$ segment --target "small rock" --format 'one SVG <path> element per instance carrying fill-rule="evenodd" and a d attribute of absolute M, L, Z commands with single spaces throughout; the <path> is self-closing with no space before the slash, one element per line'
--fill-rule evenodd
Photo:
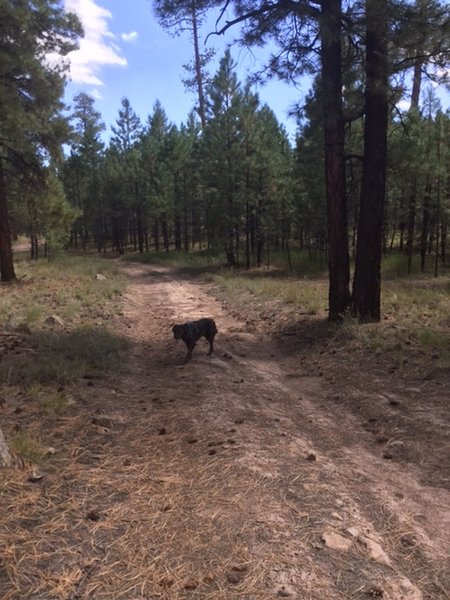
<path fill-rule="evenodd" d="M 381 564 L 391 566 L 391 561 L 379 543 L 367 537 L 361 536 L 360 535 L 359 539 L 366 547 L 369 553 L 370 558 Z"/>
<path fill-rule="evenodd" d="M 45 323 L 49 325 L 57 325 L 61 327 L 65 326 L 64 325 L 64 322 L 59 316 L 55 315 L 50 315 L 45 319 Z"/>
<path fill-rule="evenodd" d="M 95 275 L 95 279 L 98 280 L 103 280 L 101 281 L 107 280 L 107 277 L 102 274 L 98 273 Z"/>
<path fill-rule="evenodd" d="M 310 452 L 306 457 L 306 461 L 307 460 L 311 462 L 315 462 L 317 459 L 316 455 L 314 453 Z"/>
<path fill-rule="evenodd" d="M 340 521 L 344 520 L 343 519 L 343 518 L 339 513 L 335 512 L 333 512 L 331 516 L 336 519 Z"/>
<path fill-rule="evenodd" d="M 348 551 L 352 545 L 352 541 L 348 539 L 336 532 L 329 531 L 324 533 L 321 538 L 327 547 L 334 550 L 343 551 Z"/>
<path fill-rule="evenodd" d="M 37 483 L 41 481 L 44 477 L 45 476 L 36 469 L 31 472 L 31 473 L 27 478 L 29 482 L 33 483 Z"/>
<path fill-rule="evenodd" d="M 227 580 L 229 583 L 236 584 L 240 583 L 240 581 L 244 578 L 247 571 L 248 570 L 246 566 L 234 566 L 231 571 L 227 574 Z"/>
<path fill-rule="evenodd" d="M 111 427 L 112 423 L 110 419 L 108 417 L 104 416 L 99 416 L 97 417 L 93 417 L 91 422 L 94 425 L 105 428 L 107 429 Z"/>
<path fill-rule="evenodd" d="M 347 530 L 347 531 L 352 537 L 357 538 L 360 536 L 360 532 L 358 528 L 356 527 L 349 527 Z"/>
<path fill-rule="evenodd" d="M 198 582 L 195 580 L 189 580 L 184 584 L 183 588 L 186 590 L 190 590 L 191 591 L 196 590 L 198 586 Z"/>

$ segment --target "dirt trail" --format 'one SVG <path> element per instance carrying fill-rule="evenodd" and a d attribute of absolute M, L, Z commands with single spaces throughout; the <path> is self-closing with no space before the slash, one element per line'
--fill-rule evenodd
<path fill-rule="evenodd" d="M 349 381 L 337 361 L 336 371 L 328 377 L 301 360 L 291 347 L 276 344 L 265 332 L 250 326 L 230 312 L 212 287 L 164 267 L 123 263 L 131 282 L 116 326 L 131 342 L 129 366 L 124 376 L 94 385 L 79 393 L 77 417 L 73 417 L 78 441 L 64 469 L 65 493 L 63 530 L 65 542 L 53 554 L 55 568 L 64 562 L 72 580 L 72 598 L 263 600 L 283 597 L 298 600 L 325 600 L 382 598 L 386 600 L 450 599 L 450 494 L 444 485 L 432 485 L 425 438 L 420 448 L 406 442 L 409 424 L 417 418 L 418 404 L 412 404 L 408 415 L 396 421 L 403 400 L 398 391 L 387 393 L 381 377 L 360 382 L 356 371 Z M 206 356 L 207 344 L 200 341 L 189 364 L 182 365 L 186 349 L 171 339 L 170 324 L 205 316 L 214 317 L 219 329 L 213 357 Z M 380 439 L 380 415 L 363 420 L 358 412 L 350 409 L 350 401 L 364 412 L 382 407 L 385 421 L 390 415 L 397 426 L 397 435 Z M 423 416 L 424 434 L 440 422 L 438 408 L 431 417 Z M 401 460 L 406 448 L 421 460 Z M 61 598 L 44 590 L 33 598 Z M 88 420 L 97 411 L 96 427 Z M 448 452 L 440 446 L 439 462 Z M 67 511 L 72 511 L 72 523 L 67 523 Z M 5 598 L 20 598 L 11 592 Z M 88 411 L 80 416 L 80 405 Z"/>
<path fill-rule="evenodd" d="M 201 533 L 201 519 L 210 517 L 215 525 L 209 552 L 229 558 L 230 539 L 239 532 L 245 556 L 233 558 L 238 563 L 244 563 L 248 570 L 238 591 L 224 590 L 224 599 L 245 594 L 245 578 L 252 579 L 252 569 L 258 567 L 258 587 L 249 587 L 249 597 L 283 595 L 296 598 L 349 598 L 369 595 L 396 598 L 445 597 L 445 590 L 435 583 L 449 553 L 450 512 L 448 491 L 421 485 L 413 469 L 401 463 L 392 463 L 373 451 L 370 437 L 353 415 L 327 402 L 329 395 L 320 378 L 302 370 L 293 358 L 280 353 L 269 339 L 230 316 L 208 286 L 176 277 L 164 268 L 127 267 L 132 280 L 125 314 L 136 346 L 132 362 L 138 385 L 159 395 L 158 408 L 149 416 L 155 430 L 165 429 L 174 444 L 184 444 L 183 435 L 192 438 L 183 451 L 190 454 L 195 444 L 194 463 L 218 480 L 219 497 L 206 499 L 211 505 L 198 518 Z M 185 349 L 168 340 L 168 324 L 211 315 L 219 324 L 215 357 L 206 357 L 206 345 L 199 344 L 189 365 L 180 367 Z M 190 485 L 190 502 L 203 504 L 195 478 Z M 325 537 L 331 547 L 336 543 L 340 549 L 327 548 Z M 226 504 L 228 517 L 220 514 Z M 207 590 L 195 592 L 207 596 Z"/>

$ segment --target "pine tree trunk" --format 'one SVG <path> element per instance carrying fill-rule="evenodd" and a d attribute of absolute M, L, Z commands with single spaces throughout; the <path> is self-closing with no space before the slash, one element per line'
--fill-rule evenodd
<path fill-rule="evenodd" d="M 141 255 L 144 251 L 144 235 L 143 226 L 142 207 L 138 205 L 137 210 L 137 220 L 136 224 L 137 230 L 138 246 L 138 250 Z"/>
<path fill-rule="evenodd" d="M 160 252 L 160 240 L 159 223 L 160 222 L 156 221 L 155 222 L 152 229 L 153 231 L 153 235 L 155 248 L 156 252 Z"/>
<path fill-rule="evenodd" d="M 182 241 L 181 222 L 181 218 L 179 214 L 178 213 L 175 217 L 174 222 L 174 235 L 175 249 L 177 252 L 181 252 L 182 248 Z"/>
<path fill-rule="evenodd" d="M 355 272 L 353 288 L 353 312 L 363 322 L 376 322 L 380 320 L 381 282 L 381 264 L 385 195 L 388 114 L 388 99 L 387 20 L 387 0 L 366 0 L 366 78 L 365 101 L 364 154 Z"/>
<path fill-rule="evenodd" d="M 249 270 L 251 265 L 250 246 L 251 248 L 250 239 L 250 214 L 251 216 L 249 195 L 250 193 L 250 176 L 248 168 L 246 171 L 245 200 L 245 249 L 246 269 Z"/>
<path fill-rule="evenodd" d="M 337 320 L 350 305 L 349 276 L 349 259 L 344 150 L 344 122 L 342 104 L 341 43 L 341 0 L 323 0 L 320 24 L 322 43 L 321 50 L 322 72 L 322 95 L 324 127 L 325 178 L 327 203 L 329 278 L 329 320 Z"/>
<path fill-rule="evenodd" d="M 429 180 L 429 175 L 427 178 L 422 215 L 422 227 L 420 241 L 421 270 L 423 273 L 425 270 L 425 264 L 427 249 L 427 244 L 430 232 L 430 214 L 431 188 Z"/>
<path fill-rule="evenodd" d="M 164 250 L 168 253 L 170 249 L 169 236 L 169 231 L 167 222 L 165 218 L 164 219 L 162 223 L 163 235 Z"/>
<path fill-rule="evenodd" d="M 189 250 L 189 237 L 188 216 L 188 211 L 185 203 L 183 210 L 184 224 L 184 251 L 187 253 Z"/>
<path fill-rule="evenodd" d="M 412 258 L 414 247 L 415 221 L 416 223 L 416 190 L 417 182 L 415 178 L 414 178 L 409 198 L 408 216 L 407 227 L 407 233 L 406 250 L 408 262 L 408 274 L 412 273 L 411 272 L 412 264 Z"/>
<path fill-rule="evenodd" d="M 16 278 L 13 261 L 10 226 L 7 200 L 7 196 L 2 162 L 0 158 L 0 263 L 1 281 L 7 282 L 14 281 Z"/>
<path fill-rule="evenodd" d="M 199 107 L 199 113 L 202 129 L 204 129 L 206 124 L 206 106 L 203 88 L 203 80 L 201 64 L 201 57 L 199 48 L 198 25 L 195 1 L 192 1 L 191 6 L 192 27 L 195 58 L 195 68 Z"/>

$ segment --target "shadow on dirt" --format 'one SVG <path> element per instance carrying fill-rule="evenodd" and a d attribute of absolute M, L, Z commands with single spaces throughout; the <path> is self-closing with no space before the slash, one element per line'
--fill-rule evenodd
<path fill-rule="evenodd" d="M 45 384 L 49 383 L 66 384 L 83 377 L 100 377 L 107 372 L 119 370 L 123 363 L 122 358 L 129 344 L 125 337 L 112 333 L 103 327 L 92 327 L 84 326 L 70 332 L 45 331 L 24 335 L 19 349 L 4 355 L 0 365 L 0 383 L 30 385 L 36 383 Z"/>

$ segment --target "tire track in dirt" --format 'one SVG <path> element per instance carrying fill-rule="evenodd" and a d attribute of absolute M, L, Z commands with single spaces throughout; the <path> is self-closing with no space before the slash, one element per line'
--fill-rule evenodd
<path fill-rule="evenodd" d="M 195 587 L 196 597 L 207 598 L 272 598 L 277 595 L 295 598 L 356 598 L 381 597 L 396 600 L 418 600 L 422 598 L 446 598 L 445 583 L 449 545 L 446 531 L 450 530 L 448 493 L 444 490 L 428 489 L 419 484 L 412 469 L 404 465 L 388 463 L 374 453 L 369 435 L 363 432 L 353 416 L 344 410 L 330 407 L 321 379 L 292 369 L 292 357 L 288 361 L 275 349 L 272 341 L 256 332 L 246 332 L 246 324 L 233 318 L 213 295 L 213 286 L 201 284 L 164 267 L 126 265 L 131 280 L 124 311 L 132 346 L 129 379 L 121 384 L 138 394 L 150 392 L 159 399 L 146 414 L 151 428 L 172 432 L 171 444 L 186 458 L 179 446 L 187 440 L 191 453 L 189 469 L 192 477 L 188 497 L 201 521 L 215 517 L 216 555 L 234 558 L 235 565 L 227 564 L 237 581 L 222 592 Z M 184 349 L 170 341 L 170 324 L 205 316 L 214 317 L 219 327 L 214 358 L 205 357 L 206 347 L 199 343 L 191 363 L 181 367 Z M 204 460 L 215 491 L 206 510 L 199 496 L 209 491 L 201 485 L 196 488 L 196 469 L 203 470 Z M 239 561 L 229 535 L 237 529 L 243 532 L 242 540 L 246 547 L 245 570 L 238 571 Z M 184 588 L 166 597 L 184 597 Z M 196 572 L 196 561 L 191 561 L 191 567 Z M 215 497 L 222 487 L 222 498 Z"/>

